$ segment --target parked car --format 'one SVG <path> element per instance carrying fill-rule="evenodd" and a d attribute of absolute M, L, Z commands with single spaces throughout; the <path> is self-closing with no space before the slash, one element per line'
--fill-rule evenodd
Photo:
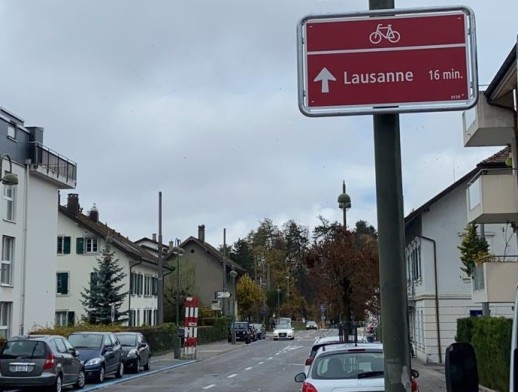
<path fill-rule="evenodd" d="M 273 331 L 273 340 L 285 339 L 294 340 L 294 329 L 291 325 L 291 323 L 278 323 L 275 327 Z"/>
<path fill-rule="evenodd" d="M 320 392 L 346 391 L 357 391 L 358 389 L 372 391 L 385 391 L 384 382 L 384 357 L 382 344 L 329 344 L 319 348 L 307 375 L 303 372 L 295 375 L 295 381 L 302 383 L 301 392 L 316 391 Z M 418 371 L 412 370 L 412 392 L 418 392 L 418 385 L 416 379 L 419 375 Z"/>
<path fill-rule="evenodd" d="M 318 328 L 318 326 L 316 322 L 312 320 L 310 320 L 306 322 L 306 330 L 313 329 L 317 330 Z"/>
<path fill-rule="evenodd" d="M 43 390 L 60 392 L 63 386 L 72 386 L 76 389 L 82 389 L 85 384 L 85 371 L 77 352 L 70 342 L 62 336 L 46 335 L 31 335 L 9 338 L 0 352 L 0 390 L 25 388 L 32 391 Z"/>
<path fill-rule="evenodd" d="M 228 332 L 228 342 L 232 342 L 232 333 L 235 333 L 236 341 L 243 341 L 248 345 L 252 340 L 252 332 L 251 327 L 249 322 L 245 321 L 241 321 L 237 322 L 232 322 Z"/>
<path fill-rule="evenodd" d="M 257 340 L 266 339 L 266 330 L 263 324 L 259 323 L 254 323 L 252 324 L 256 330 Z"/>
<path fill-rule="evenodd" d="M 122 377 L 124 373 L 123 354 L 122 347 L 116 336 L 110 332 L 92 332 L 74 332 L 69 337 L 70 343 L 78 350 L 80 359 L 84 362 L 86 376 L 87 380 L 92 380 L 98 383 L 102 383 L 107 375 L 114 375 L 118 378 Z"/>
<path fill-rule="evenodd" d="M 143 334 L 138 332 L 119 332 L 114 334 L 119 340 L 122 346 L 124 367 L 125 371 L 130 370 L 138 374 L 142 366 L 146 370 L 150 370 L 150 366 L 151 350 Z"/>

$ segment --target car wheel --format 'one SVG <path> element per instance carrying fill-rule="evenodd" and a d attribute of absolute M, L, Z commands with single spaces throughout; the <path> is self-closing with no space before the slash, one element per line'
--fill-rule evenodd
<path fill-rule="evenodd" d="M 119 367 L 115 375 L 117 379 L 118 378 L 122 378 L 124 374 L 124 366 L 123 362 L 120 362 Z"/>
<path fill-rule="evenodd" d="M 135 365 L 135 369 L 134 371 L 135 373 L 139 373 L 140 372 L 141 364 L 140 358 L 137 358 Z"/>
<path fill-rule="evenodd" d="M 101 365 L 99 372 L 96 378 L 96 382 L 99 383 L 103 383 L 105 379 L 105 370 L 104 365 Z"/>
<path fill-rule="evenodd" d="M 149 371 L 150 369 L 150 361 L 148 356 L 148 360 L 146 364 L 147 365 L 143 365 L 145 366 L 143 367 L 145 371 Z"/>
<path fill-rule="evenodd" d="M 83 389 L 85 385 L 85 373 L 83 369 L 81 369 L 78 375 L 78 377 L 77 381 L 73 386 L 74 389 Z"/>
<path fill-rule="evenodd" d="M 48 388 L 48 391 L 51 392 L 61 392 L 62 390 L 62 380 L 60 375 L 59 374 L 56 378 L 54 385 Z"/>

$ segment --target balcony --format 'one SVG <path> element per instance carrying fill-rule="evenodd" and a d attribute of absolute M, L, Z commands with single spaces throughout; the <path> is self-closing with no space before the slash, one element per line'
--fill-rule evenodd
<path fill-rule="evenodd" d="M 516 180 L 511 168 L 504 169 L 500 169 L 482 170 L 469 182 L 467 190 L 467 196 L 468 222 L 479 223 L 518 223 L 518 196 Z"/>
<path fill-rule="evenodd" d="M 481 303 L 485 302 L 492 303 L 513 303 L 515 298 L 515 291 L 518 280 L 518 256 L 501 256 L 495 258 L 480 265 L 475 268 L 473 277 L 472 296 L 472 300 L 477 303 Z"/>
<path fill-rule="evenodd" d="M 76 187 L 77 179 L 77 167 L 76 163 L 66 158 L 37 142 L 31 142 L 29 148 L 29 156 L 31 160 L 30 170 L 32 174 L 52 183 L 58 186 L 59 189 L 73 189 Z"/>
<path fill-rule="evenodd" d="M 504 146 L 511 145 L 514 126 L 514 111 L 495 106 L 488 104 L 483 92 L 479 92 L 479 99 L 476 106 L 462 114 L 463 122 L 464 146 L 467 147 L 490 146 Z"/>

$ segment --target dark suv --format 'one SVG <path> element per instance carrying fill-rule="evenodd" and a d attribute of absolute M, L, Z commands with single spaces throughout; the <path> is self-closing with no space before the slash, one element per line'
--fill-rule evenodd
<path fill-rule="evenodd" d="M 112 332 L 74 332 L 69 337 L 70 343 L 78 350 L 80 359 L 84 362 L 86 377 L 89 380 L 93 380 L 98 383 L 102 383 L 107 375 L 114 375 L 118 378 L 122 378 L 124 373 L 123 354 L 122 347 L 117 337 Z"/>
<path fill-rule="evenodd" d="M 76 389 L 82 389 L 85 384 L 85 374 L 83 366 L 76 350 L 68 340 L 62 336 L 46 335 L 31 335 L 9 338 L 0 351 L 0 390 L 24 388 L 33 391 L 41 389 L 60 392 L 62 387 L 71 385 Z"/>
<path fill-rule="evenodd" d="M 236 341 L 243 341 L 248 345 L 253 339 L 252 328 L 249 322 L 245 321 L 240 321 L 238 322 L 233 322 L 230 327 L 228 333 L 228 342 L 232 342 L 232 335 L 234 331 L 236 337 Z"/>

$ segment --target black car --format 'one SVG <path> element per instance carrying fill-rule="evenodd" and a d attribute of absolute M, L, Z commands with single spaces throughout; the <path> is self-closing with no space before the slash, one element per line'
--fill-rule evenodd
<path fill-rule="evenodd" d="M 60 392 L 64 386 L 72 386 L 76 389 L 82 389 L 85 384 L 85 371 L 77 352 L 70 342 L 62 336 L 46 335 L 30 335 L 10 338 L 0 350 L 0 390 L 25 388 L 32 391 L 43 390 Z"/>
<path fill-rule="evenodd" d="M 78 350 L 80 359 L 84 362 L 86 376 L 87 380 L 92 380 L 98 383 L 102 383 L 107 375 L 114 375 L 118 378 L 123 378 L 124 370 L 122 346 L 116 336 L 110 332 L 74 332 L 69 337 L 70 343 Z"/>
<path fill-rule="evenodd" d="M 146 370 L 150 370 L 150 364 L 151 350 L 143 334 L 138 332 L 119 332 L 115 334 L 122 346 L 124 362 L 124 366 L 126 370 L 133 370 L 133 372 L 138 373 L 142 367 Z"/>
<path fill-rule="evenodd" d="M 228 333 L 228 342 L 232 342 L 232 334 L 235 333 L 236 341 L 243 341 L 248 345 L 253 339 L 252 330 L 249 322 L 245 321 L 240 321 L 238 322 L 233 322 L 230 327 Z"/>

